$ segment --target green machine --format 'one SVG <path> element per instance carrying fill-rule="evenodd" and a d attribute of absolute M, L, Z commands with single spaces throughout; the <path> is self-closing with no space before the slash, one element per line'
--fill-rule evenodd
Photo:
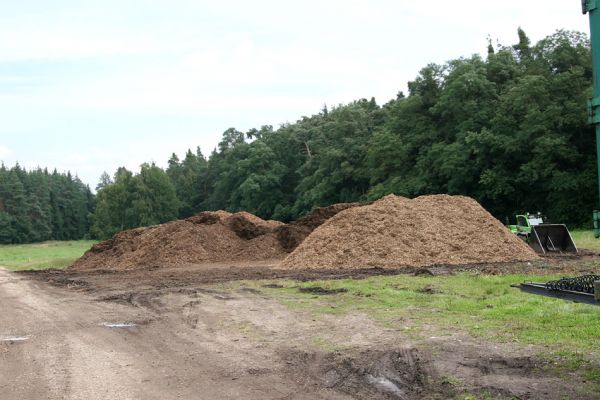
<path fill-rule="evenodd" d="M 590 34 L 593 68 L 593 97 L 588 103 L 589 122 L 594 125 L 596 136 L 597 159 L 600 160 L 600 79 L 599 73 L 600 63 L 600 0 L 582 0 L 582 10 L 583 14 L 589 14 Z M 593 213 L 594 233 L 596 238 L 600 238 L 600 211 L 595 209 Z M 599 160 L 598 164 L 599 194 L 600 192 L 600 162 Z"/>
<path fill-rule="evenodd" d="M 546 223 L 545 219 L 539 212 L 536 214 L 527 213 L 522 215 L 516 215 L 516 225 L 508 225 L 508 228 L 519 237 L 526 242 L 537 252 L 541 254 L 556 253 L 577 253 L 578 251 L 567 227 L 563 224 L 552 224 Z"/>

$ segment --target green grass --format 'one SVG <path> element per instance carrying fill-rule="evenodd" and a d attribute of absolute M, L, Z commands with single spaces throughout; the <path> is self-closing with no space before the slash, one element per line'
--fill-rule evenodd
<path fill-rule="evenodd" d="M 549 373 L 565 379 L 575 373 L 587 382 L 581 387 L 582 393 L 600 394 L 600 350 L 597 345 L 600 334 L 600 310 L 598 306 L 574 303 L 552 298 L 528 294 L 510 286 L 525 281 L 545 282 L 561 276 L 504 275 L 494 276 L 472 273 L 461 273 L 453 276 L 414 276 L 410 275 L 380 276 L 363 279 L 329 280 L 306 282 L 290 281 L 277 281 L 285 287 L 281 289 L 263 287 L 266 281 L 243 282 L 244 286 L 252 286 L 271 295 L 290 308 L 311 313 L 315 317 L 334 314 L 364 313 L 386 328 L 393 328 L 400 335 L 416 341 L 423 340 L 433 336 L 440 337 L 463 333 L 497 343 L 516 343 L 521 346 L 534 345 L 537 356 L 548 361 L 547 368 Z M 299 292 L 298 287 L 320 286 L 325 289 L 347 289 L 347 291 L 333 295 L 317 295 Z M 459 399 L 496 399 L 492 395 L 464 393 Z M 340 343 L 327 343 L 331 347 L 340 347 Z M 449 377 L 448 383 L 459 385 Z"/>
<path fill-rule="evenodd" d="M 576 246 L 581 249 L 600 251 L 600 239 L 596 239 L 592 230 L 575 230 L 571 232 L 572 237 L 575 242 Z"/>
<path fill-rule="evenodd" d="M 291 308 L 304 310 L 317 314 L 342 314 L 356 312 L 365 312 L 386 327 L 396 328 L 416 338 L 449 334 L 460 331 L 499 342 L 514 342 L 540 346 L 550 353 L 556 351 L 589 352 L 599 355 L 597 343 L 600 336 L 600 309 L 596 306 L 570 302 L 525 293 L 509 285 L 529 280 L 543 282 L 560 276 L 537 276 L 515 275 L 493 276 L 465 273 L 451 276 L 425 277 L 403 275 L 374 277 L 357 280 L 352 279 L 305 282 L 283 281 L 285 289 L 267 289 L 254 282 L 246 282 L 268 292 Z M 347 292 L 334 295 L 318 296 L 297 291 L 299 287 L 319 286 L 329 289 L 346 288 Z"/>
<path fill-rule="evenodd" d="M 0 266 L 12 270 L 20 270 L 58 268 L 64 268 L 70 265 L 74 260 L 78 258 L 96 242 L 88 240 L 82 240 L 80 241 L 52 241 L 32 244 L 14 245 L 0 245 Z"/>
<path fill-rule="evenodd" d="M 284 288 L 267 288 L 263 286 L 269 281 L 247 281 L 236 285 L 251 286 L 272 296 L 291 309 L 310 313 L 315 318 L 324 315 L 341 315 L 355 313 L 364 313 L 379 323 L 382 327 L 395 330 L 398 335 L 417 342 L 433 337 L 442 337 L 457 334 L 466 334 L 496 343 L 516 343 L 518 347 L 535 346 L 532 352 L 548 362 L 544 368 L 551 374 L 565 380 L 575 374 L 586 382 L 581 387 L 582 393 L 600 395 L 600 350 L 597 345 L 600 334 L 600 307 L 592 305 L 581 304 L 525 293 L 510 285 L 528 281 L 544 282 L 561 277 L 557 275 L 532 276 L 515 274 L 495 276 L 464 272 L 456 275 L 446 276 L 415 276 L 411 275 L 379 276 L 362 279 L 328 280 L 304 282 L 288 280 L 276 282 Z M 300 287 L 318 286 L 325 289 L 345 289 L 348 291 L 330 295 L 318 295 L 298 291 Z M 493 395 L 464 393 L 456 399 L 497 399 Z M 325 343 L 332 348 L 343 346 L 341 342 Z M 456 386 L 461 383 L 449 377 L 446 383 Z"/>

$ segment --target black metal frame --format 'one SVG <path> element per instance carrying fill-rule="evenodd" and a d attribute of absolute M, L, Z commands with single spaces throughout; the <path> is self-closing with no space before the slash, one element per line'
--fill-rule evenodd
<path fill-rule="evenodd" d="M 558 298 L 575 302 L 595 305 L 600 306 L 600 302 L 595 299 L 593 294 L 573 291 L 565 290 L 548 290 L 545 283 L 540 283 L 529 282 L 520 284 L 519 288 L 523 291 L 534 294 L 547 296 L 548 297 Z"/>

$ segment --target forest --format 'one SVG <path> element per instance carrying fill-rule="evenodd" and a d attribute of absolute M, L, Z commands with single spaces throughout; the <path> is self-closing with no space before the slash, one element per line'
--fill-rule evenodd
<path fill-rule="evenodd" d="M 71 240 L 80 239 L 89 235 L 91 215 L 94 209 L 95 197 L 88 186 L 69 173 L 59 173 L 55 170 L 50 174 L 47 169 L 37 169 L 30 171 L 21 168 L 18 164 L 8 170 L 3 163 L 0 167 L 0 244 L 36 242 L 50 240 Z"/>
<path fill-rule="evenodd" d="M 137 173 L 120 167 L 112 176 L 104 172 L 93 196 L 88 188 L 70 175 L 37 170 L 27 172 L 17 167 L 0 170 L 0 242 L 7 243 L 81 237 L 107 238 L 121 230 L 160 223 L 208 209 L 245 210 L 266 219 L 294 220 L 316 207 L 342 202 L 371 201 L 391 193 L 409 197 L 437 193 L 459 194 L 473 197 L 501 221 L 517 212 L 544 212 L 551 220 L 579 227 L 591 225 L 591 212 L 598 204 L 594 131 L 587 121 L 586 101 L 592 97 L 592 72 L 589 40 L 584 33 L 560 30 L 532 45 L 524 30 L 518 29 L 518 43 L 508 46 L 489 43 L 486 58 L 476 55 L 425 66 L 408 85 L 408 94 L 399 92 L 396 98 L 380 106 L 373 97 L 331 107 L 324 106 L 318 113 L 275 128 L 267 125 L 244 132 L 231 128 L 225 130 L 217 147 L 207 157 L 198 149 L 188 151 L 181 159 L 173 153 L 165 170 L 154 164 L 143 164 Z"/>

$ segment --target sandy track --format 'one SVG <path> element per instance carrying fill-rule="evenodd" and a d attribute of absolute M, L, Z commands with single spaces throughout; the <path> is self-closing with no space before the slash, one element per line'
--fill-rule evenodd
<path fill-rule="evenodd" d="M 262 364 L 269 365 L 268 357 L 259 359 L 244 355 L 244 349 L 226 348 L 231 341 L 224 337 L 215 336 L 210 315 L 203 319 L 193 312 L 194 304 L 183 304 L 178 312 L 171 314 L 160 309 L 160 304 L 148 299 L 147 307 L 134 307 L 111 302 L 100 302 L 80 293 L 67 291 L 29 280 L 19 275 L 0 269 L 0 338 L 6 339 L 12 336 L 30 337 L 27 341 L 0 341 L 0 391 L 2 400 L 55 399 L 201 399 L 232 398 L 263 399 L 288 398 L 347 398 L 334 393 L 304 393 L 293 382 L 271 369 L 263 368 Z M 123 329 L 105 327 L 103 323 L 134 322 L 139 326 Z"/>
<path fill-rule="evenodd" d="M 2 398 L 19 399 L 75 399 L 134 398 L 138 395 L 148 395 L 138 383 L 143 379 L 144 371 L 140 366 L 133 348 L 129 346 L 124 334 L 100 325 L 104 322 L 129 320 L 137 317 L 119 307 L 95 304 L 81 299 L 71 294 L 58 293 L 40 284 L 35 284 L 5 271 L 0 271 L 0 334 L 5 339 L 15 336 L 27 337 L 27 340 L 12 342 L 4 340 L 1 348 L 0 388 L 4 394 Z"/>

